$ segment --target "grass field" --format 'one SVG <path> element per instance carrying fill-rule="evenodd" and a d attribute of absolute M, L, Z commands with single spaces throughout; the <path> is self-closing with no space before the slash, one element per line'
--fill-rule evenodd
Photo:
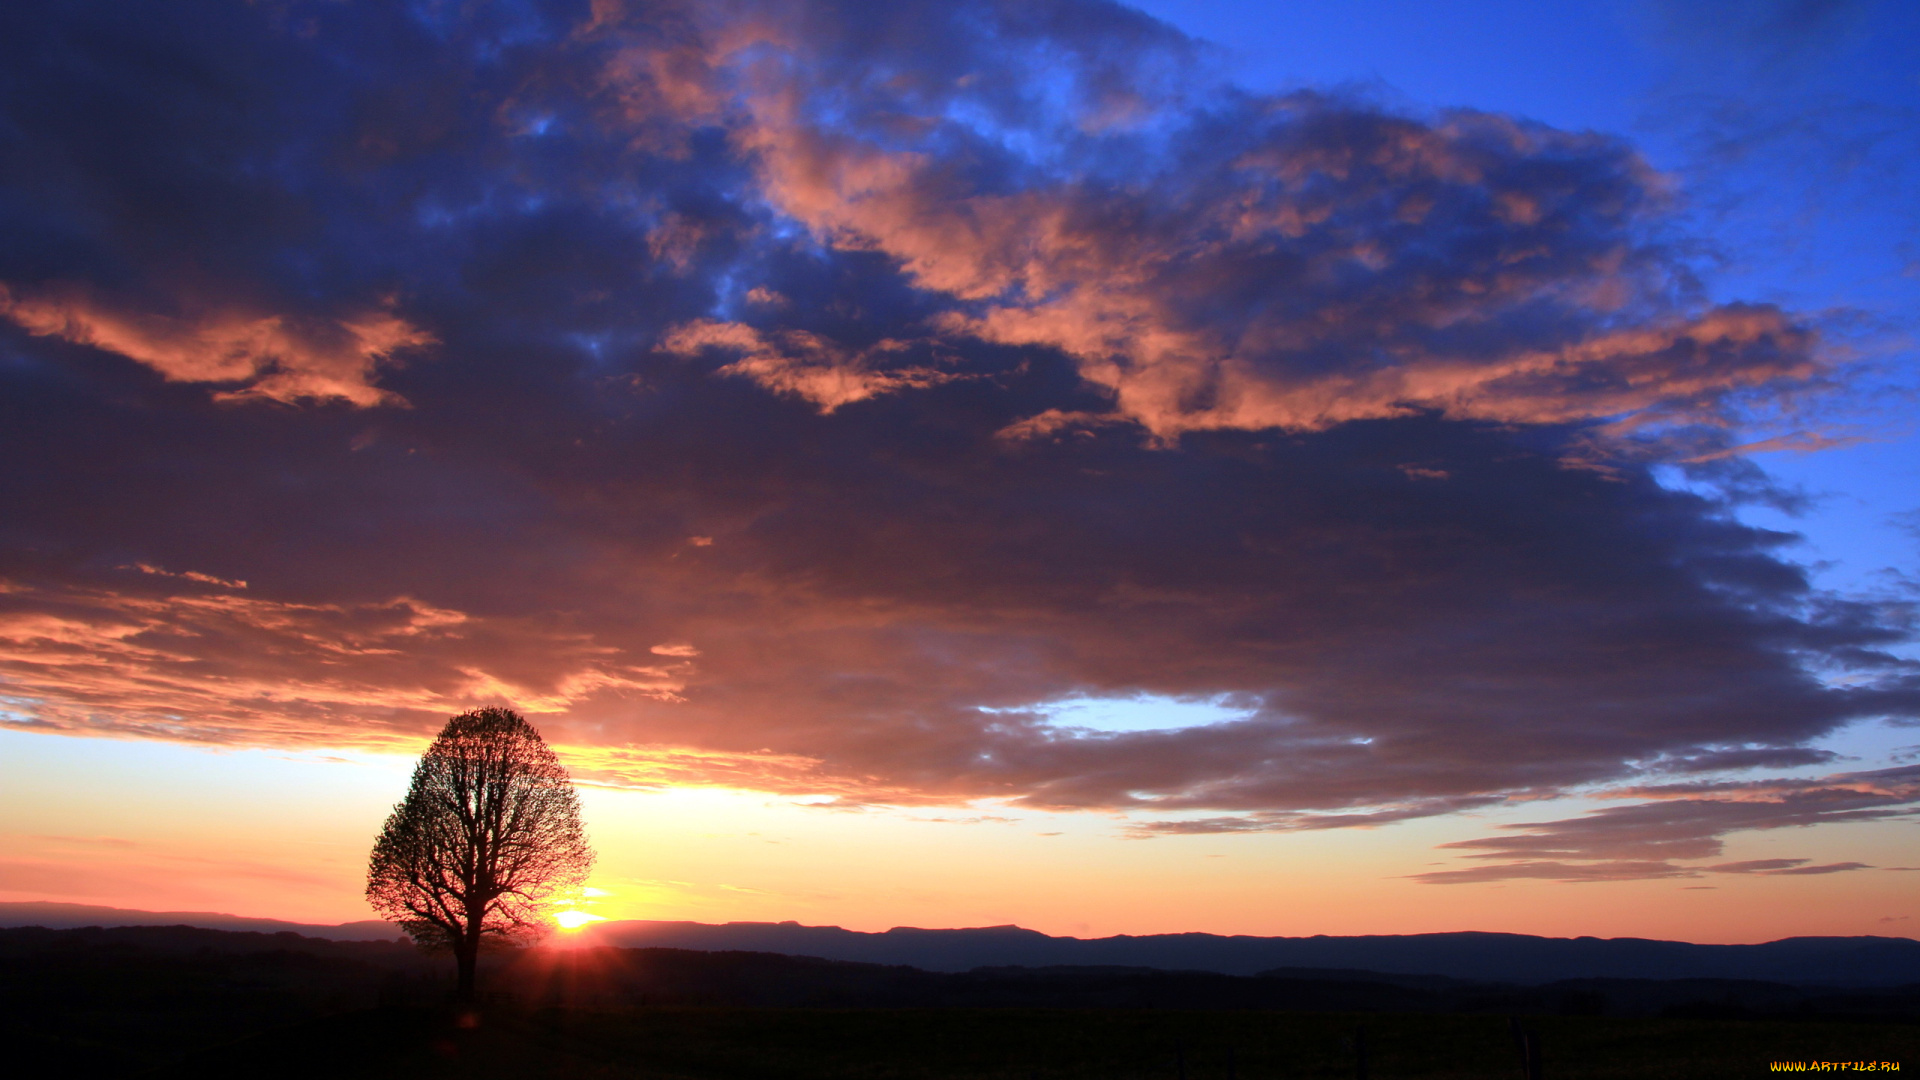
<path fill-rule="evenodd" d="M 1356 1035 L 1360 1035 L 1370 1078 L 1521 1078 L 1522 1069 L 1508 1020 L 1496 1016 L 1300 1014 L 1252 1012 L 949 1010 L 658 1009 L 612 1011 L 492 1009 L 469 1013 L 423 1009 L 367 1010 L 316 1020 L 259 1035 L 195 1056 L 156 1075 L 205 1077 L 216 1075 L 410 1077 L 629 1077 L 656 1080 L 1108 1080 L 1261 1080 L 1357 1076 Z M 1770 1061 L 1893 1061 L 1920 1071 L 1920 1028 L 1913 1025 L 1590 1017 L 1529 1018 L 1542 1047 L 1542 1075 L 1550 1079 L 1752 1077 L 1770 1073 Z"/>

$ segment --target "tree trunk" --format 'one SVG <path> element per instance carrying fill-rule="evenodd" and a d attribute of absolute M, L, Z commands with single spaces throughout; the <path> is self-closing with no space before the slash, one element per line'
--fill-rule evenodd
<path fill-rule="evenodd" d="M 455 995 L 455 1000 L 463 1004 L 473 1002 L 475 995 L 475 975 L 478 947 L 478 939 L 464 936 L 454 944 L 454 949 L 457 967 L 457 981 Z"/>

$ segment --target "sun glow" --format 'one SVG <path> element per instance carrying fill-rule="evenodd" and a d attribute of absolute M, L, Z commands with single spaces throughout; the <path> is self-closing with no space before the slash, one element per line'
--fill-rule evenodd
<path fill-rule="evenodd" d="M 605 917 L 577 910 L 569 910 L 556 913 L 554 919 L 564 931 L 574 931 L 593 922 L 604 921 Z"/>

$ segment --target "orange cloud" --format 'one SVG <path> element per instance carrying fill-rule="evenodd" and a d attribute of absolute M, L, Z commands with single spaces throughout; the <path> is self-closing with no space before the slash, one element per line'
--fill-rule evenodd
<path fill-rule="evenodd" d="M 719 369 L 720 373 L 748 378 L 775 392 L 802 398 L 828 414 L 847 404 L 903 389 L 926 387 L 953 380 L 958 376 L 925 366 L 889 366 L 892 360 L 911 351 L 911 344 L 889 339 L 863 350 L 849 350 L 810 332 L 795 330 L 768 335 L 743 324 L 702 319 L 674 326 L 662 340 L 661 351 L 690 357 L 710 349 L 742 354 L 740 359 Z"/>
<path fill-rule="evenodd" d="M 46 588 L 13 584 L 0 597 L 0 673 L 14 694 L 34 701 L 26 727 L 60 732 L 245 745 L 411 747 L 419 732 L 475 704 L 505 700 L 530 713 L 552 715 L 607 696 L 673 701 L 693 666 L 688 659 L 635 665 L 588 635 L 518 619 L 483 619 L 403 596 L 375 603 L 296 603 L 223 593 L 151 595 L 84 587 Z"/>
<path fill-rule="evenodd" d="M 866 803 L 901 805 L 952 802 L 905 786 L 887 784 L 870 777 L 850 776 L 828 769 L 819 757 L 771 752 L 732 752 L 671 745 L 623 746 L 561 745 L 555 746 L 579 781 L 616 787 L 655 788 L 686 786 L 725 787 L 855 806 Z"/>
<path fill-rule="evenodd" d="M 121 569 L 136 569 L 143 573 L 192 581 L 219 586 L 224 588 L 241 589 L 247 588 L 247 581 L 235 579 L 224 579 L 196 571 L 172 572 L 150 564 L 142 562 Z"/>
<path fill-rule="evenodd" d="M 791 34 L 761 29 L 707 52 L 700 116 L 728 108 L 735 143 L 754 160 L 766 200 L 836 249 L 885 253 L 917 287 L 963 302 L 931 321 L 945 336 L 1064 350 L 1089 382 L 1110 391 L 1119 415 L 1142 424 L 1162 444 L 1189 430 L 1314 429 L 1429 410 L 1460 419 L 1547 424 L 1634 417 L 1718 423 L 1733 396 L 1815 378 L 1827 364 L 1811 329 L 1772 308 L 1731 306 L 1704 311 L 1658 311 L 1669 283 L 1627 239 L 1639 203 L 1658 204 L 1669 185 L 1635 156 L 1596 136 L 1556 132 L 1496 116 L 1462 113 L 1436 126 L 1361 112 L 1310 94 L 1271 102 L 1243 149 L 1195 159 L 1177 191 L 1157 191 L 1151 180 L 1120 192 L 1065 174 L 1021 191 L 986 186 L 914 137 L 940 128 L 939 117 L 901 115 L 894 127 L 866 131 L 833 127 L 814 116 L 807 65 L 767 63 L 767 50 L 802 50 Z M 736 324 L 701 322 L 677 327 L 666 347 L 727 346 L 747 355 L 724 370 L 830 409 L 850 401 L 942 381 L 925 372 L 877 374 L 871 353 L 853 354 L 798 330 L 780 338 Z M 1558 308 L 1562 327 L 1503 333 L 1504 324 L 1552 323 L 1540 313 Z M 1612 235 L 1581 236 L 1599 205 Z M 1551 159 L 1561 174 L 1540 180 L 1521 167 Z M 1638 309 L 1643 315 L 1622 329 L 1608 315 Z M 1400 207 L 1390 218 L 1377 211 L 1383 199 Z M 1460 247 L 1450 263 L 1432 251 Z"/>
<path fill-rule="evenodd" d="M 435 338 L 387 311 L 377 310 L 338 320 L 301 323 L 284 316 L 228 309 L 176 317 L 119 309 L 80 289 L 48 290 L 22 297 L 0 284 L 0 313 L 36 336 L 53 337 L 119 354 L 153 369 L 169 381 L 243 384 L 215 395 L 218 400 L 268 399 L 284 402 L 342 400 L 360 407 L 406 404 L 400 396 L 372 384 L 374 369 L 403 350 L 433 343 Z"/>

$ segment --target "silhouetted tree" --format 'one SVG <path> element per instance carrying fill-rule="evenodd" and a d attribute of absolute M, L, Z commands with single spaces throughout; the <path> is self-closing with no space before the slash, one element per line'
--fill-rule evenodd
<path fill-rule="evenodd" d="M 401 925 L 422 948 L 451 950 L 457 961 L 459 998 L 472 999 L 477 955 L 484 941 L 520 943 L 535 939 L 549 928 L 545 911 L 552 901 L 582 886 L 594 860 L 581 825 L 578 800 L 567 772 L 533 727 L 510 709 L 485 708 L 452 718 L 417 764 L 407 795 L 388 818 L 372 851 L 366 896 L 383 918 Z"/>

